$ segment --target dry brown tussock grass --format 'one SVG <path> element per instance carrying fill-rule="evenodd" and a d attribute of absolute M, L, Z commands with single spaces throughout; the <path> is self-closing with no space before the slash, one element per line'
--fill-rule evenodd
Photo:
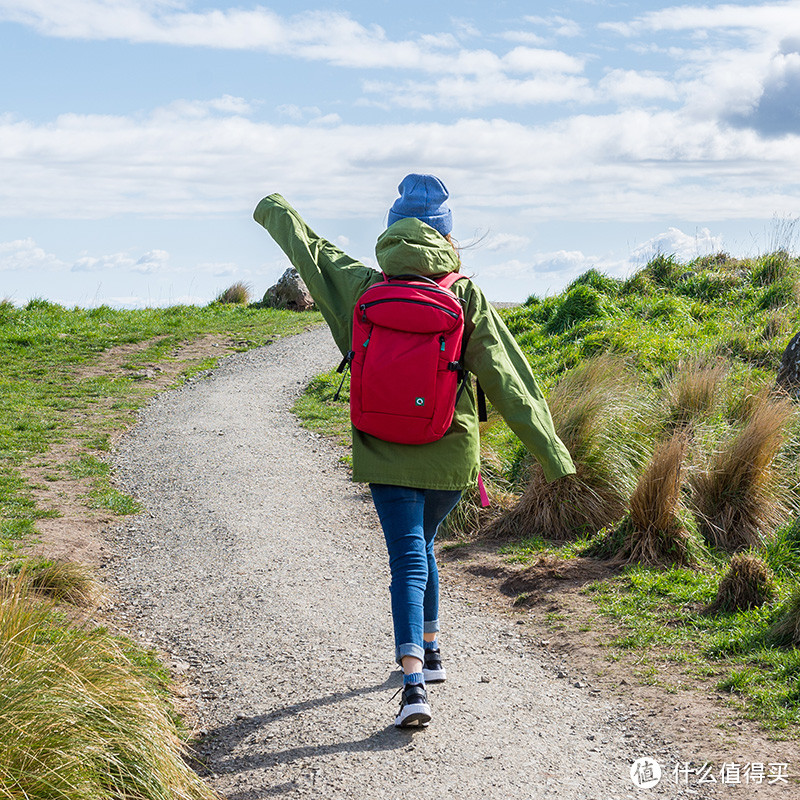
<path fill-rule="evenodd" d="M 722 389 L 728 374 L 728 366 L 720 361 L 710 363 L 701 359 L 690 362 L 679 363 L 667 388 L 667 401 L 669 405 L 669 422 L 676 427 L 684 426 L 693 420 L 709 413 L 718 403 L 722 394 Z"/>
<path fill-rule="evenodd" d="M 729 570 L 721 580 L 715 599 L 705 608 L 705 613 L 712 614 L 741 611 L 759 607 L 772 598 L 775 593 L 774 575 L 762 559 L 752 554 L 736 554 L 731 559 Z"/>
<path fill-rule="evenodd" d="M 633 472 L 630 453 L 623 448 L 627 440 L 614 424 L 636 405 L 636 389 L 620 359 L 608 356 L 602 356 L 591 360 L 563 376 L 551 393 L 549 404 L 556 431 L 570 453 L 576 466 L 576 474 L 548 483 L 539 464 L 531 465 L 529 482 L 515 506 L 506 514 L 494 520 L 485 531 L 487 535 L 500 538 L 513 538 L 537 535 L 556 540 L 566 540 L 593 533 L 618 520 L 625 511 Z"/>
<path fill-rule="evenodd" d="M 795 411 L 791 401 L 783 395 L 763 393 L 753 401 L 750 416 L 742 429 L 711 457 L 707 467 L 691 477 L 692 505 L 701 532 L 708 543 L 722 550 L 733 552 L 759 545 L 767 537 L 773 535 L 776 528 L 790 519 L 793 504 L 790 485 L 777 459 Z"/>
<path fill-rule="evenodd" d="M 681 518 L 681 493 L 683 465 L 688 445 L 688 437 L 684 432 L 678 432 L 657 448 L 631 496 L 629 515 L 623 524 L 626 530 L 622 546 L 615 560 L 624 563 L 637 563 L 650 566 L 658 566 L 668 564 L 687 565 L 693 563 L 695 559 L 692 551 L 692 536 Z"/>

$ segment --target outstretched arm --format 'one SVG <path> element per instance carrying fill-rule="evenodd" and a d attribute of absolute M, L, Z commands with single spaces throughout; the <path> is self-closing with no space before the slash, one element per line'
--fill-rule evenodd
<path fill-rule="evenodd" d="M 333 244 L 316 234 L 280 194 L 272 194 L 260 201 L 254 212 L 254 219 L 266 229 L 287 256 L 306 284 L 317 305 L 330 327 L 334 340 L 344 355 L 350 348 L 351 338 L 352 312 L 356 299 L 376 278 L 376 271 L 351 258 Z"/>
<path fill-rule="evenodd" d="M 575 468 L 568 450 L 556 434 L 549 408 L 527 360 L 510 331 L 480 290 L 474 284 L 467 312 L 470 328 L 464 366 L 477 377 L 486 396 L 527 448 L 536 458 L 543 468 L 546 479 L 550 481 L 575 472 Z"/>

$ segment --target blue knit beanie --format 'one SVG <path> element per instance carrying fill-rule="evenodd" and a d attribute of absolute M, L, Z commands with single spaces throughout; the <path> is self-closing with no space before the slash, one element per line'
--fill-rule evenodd
<path fill-rule="evenodd" d="M 441 180 L 432 175 L 418 174 L 408 174 L 398 186 L 400 197 L 396 199 L 388 213 L 388 226 L 403 218 L 414 217 L 429 225 L 445 236 L 452 231 L 452 213 L 446 201 L 450 195 Z"/>

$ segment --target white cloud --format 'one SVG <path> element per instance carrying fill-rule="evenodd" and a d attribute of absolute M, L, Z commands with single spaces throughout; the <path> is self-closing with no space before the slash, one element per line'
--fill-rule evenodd
<path fill-rule="evenodd" d="M 524 80 L 510 78 L 502 73 L 494 72 L 471 78 L 460 76 L 449 76 L 432 83 L 409 81 L 401 85 L 382 82 L 367 81 L 362 85 L 366 94 L 377 95 L 384 101 L 388 98 L 395 105 L 415 109 L 453 108 L 473 110 L 501 104 L 516 106 L 551 103 L 588 102 L 595 96 L 586 78 L 556 74 Z"/>
<path fill-rule="evenodd" d="M 306 106 L 302 107 L 295 104 L 284 104 L 277 107 L 277 111 L 282 115 L 295 122 L 300 122 L 309 117 L 316 117 L 321 115 L 321 110 L 315 106 Z"/>
<path fill-rule="evenodd" d="M 330 113 L 330 114 L 319 116 L 311 120 L 310 119 L 310 124 L 316 126 L 332 126 L 341 124 L 342 118 L 337 113 Z"/>
<path fill-rule="evenodd" d="M 490 252 L 494 252 L 506 250 L 513 251 L 518 251 L 523 249 L 531 243 L 528 237 L 515 234 L 505 233 L 488 234 L 485 238 L 479 240 L 477 246 L 482 250 Z"/>
<path fill-rule="evenodd" d="M 639 269 L 657 254 L 675 255 L 679 261 L 689 261 L 697 257 L 721 251 L 723 247 L 722 237 L 712 234 L 708 228 L 699 228 L 693 236 L 671 226 L 667 231 L 660 233 L 637 247 L 625 258 L 591 255 L 578 250 L 562 250 L 532 254 L 524 259 L 514 259 L 479 271 L 479 276 L 497 280 L 524 279 L 530 283 L 537 282 L 541 285 L 565 286 L 575 278 L 593 268 L 612 277 L 626 277 Z"/>
<path fill-rule="evenodd" d="M 219 49 L 264 50 L 270 53 L 360 69 L 387 68 L 415 69 L 435 73 L 476 75 L 487 69 L 497 69 L 500 61 L 497 55 L 487 50 L 459 50 L 453 34 L 424 34 L 417 40 L 393 40 L 377 25 L 363 26 L 343 12 L 312 11 L 285 18 L 265 7 L 189 12 L 170 2 L 153 1 L 144 3 L 133 0 L 53 0 L 0 0 L 0 19 L 31 26 L 41 34 L 63 38 L 103 40 L 118 39 L 136 43 L 155 43 Z"/>
<path fill-rule="evenodd" d="M 685 99 L 685 112 L 691 119 L 719 119 L 750 127 L 768 136 L 789 134 L 798 130 L 800 112 L 795 113 L 796 83 L 800 74 L 793 64 L 793 56 L 800 48 L 791 41 L 800 38 L 800 1 L 788 0 L 758 4 L 680 5 L 649 12 L 629 21 L 613 23 L 601 23 L 600 28 L 614 31 L 629 38 L 642 37 L 633 43 L 634 50 L 644 53 L 655 50 L 674 59 L 676 66 L 672 96 L 667 85 L 642 83 L 642 89 L 653 89 L 653 94 L 639 97 L 674 99 L 675 92 Z M 655 33 L 660 44 L 670 33 L 683 37 L 681 47 L 658 45 L 644 38 Z M 627 86 L 616 86 L 625 93 Z M 692 41 L 686 42 L 687 33 Z"/>
<path fill-rule="evenodd" d="M 274 125 L 238 116 L 180 114 L 173 105 L 169 114 L 156 111 L 146 118 L 67 114 L 42 124 L 0 118 L 0 152 L 4 157 L 5 180 L 0 184 L 0 213 L 10 218 L 28 215 L 99 219 L 122 214 L 177 216 L 248 212 L 262 195 L 277 189 L 325 218 L 362 217 L 380 226 L 400 177 L 410 171 L 439 173 L 450 188 L 469 187 L 470 196 L 459 201 L 464 208 L 497 210 L 522 208 L 534 219 L 652 219 L 661 215 L 686 219 L 726 219 L 794 213 L 800 175 L 800 153 L 795 136 L 766 142 L 754 132 L 722 126 L 711 120 L 690 121 L 677 112 L 628 111 L 604 116 L 582 116 L 535 127 L 499 120 L 462 119 L 452 123 L 411 123 L 376 125 Z M 102 269 L 91 254 L 76 269 Z M 140 269 L 158 269 L 152 263 L 138 265 Z"/>
<path fill-rule="evenodd" d="M 86 255 L 79 258 L 72 264 L 71 271 L 76 272 L 133 272 L 143 274 L 153 274 L 162 271 L 170 255 L 164 250 L 153 250 L 145 253 L 138 258 L 133 257 L 128 254 L 122 253 L 107 254 L 99 256 L 92 256 Z"/>
<path fill-rule="evenodd" d="M 531 32 L 521 31 L 508 31 L 501 34 L 501 38 L 507 41 L 528 45 L 543 45 L 548 41 L 545 37 Z"/>
<path fill-rule="evenodd" d="M 581 26 L 577 21 L 559 16 L 544 17 L 528 15 L 524 18 L 529 24 L 545 27 L 554 35 L 569 37 L 574 37 L 582 35 L 583 31 Z"/>
<path fill-rule="evenodd" d="M 502 64 L 509 71 L 527 73 L 579 73 L 583 71 L 584 65 L 584 60 L 556 50 L 526 47 L 516 47 L 502 57 Z"/>
<path fill-rule="evenodd" d="M 202 119 L 216 114 L 223 116 L 228 115 L 247 116 L 253 112 L 253 105 L 244 99 L 224 94 L 222 97 L 202 101 L 198 100 L 189 100 L 179 99 L 159 109 L 155 113 L 165 117 Z"/>
<path fill-rule="evenodd" d="M 163 250 L 152 250 L 147 252 L 137 259 L 131 268 L 131 271 L 146 274 L 156 273 L 162 271 L 169 259 L 169 253 Z"/>
<path fill-rule="evenodd" d="M 629 260 L 632 265 L 638 266 L 649 261 L 658 254 L 673 255 L 680 261 L 689 261 L 701 256 L 718 252 L 723 249 L 722 237 L 713 235 L 708 228 L 700 228 L 693 235 L 685 233 L 677 228 L 671 227 L 666 231 L 656 236 L 634 249 Z"/>
<path fill-rule="evenodd" d="M 620 102 L 661 99 L 670 100 L 678 100 L 678 92 L 674 83 L 656 74 L 631 70 L 612 69 L 598 82 L 598 88 L 601 93 L 609 98 Z"/>
<path fill-rule="evenodd" d="M 63 270 L 68 266 L 56 256 L 39 247 L 32 238 L 26 238 L 0 243 L 0 271 L 33 271 L 42 272 Z"/>
<path fill-rule="evenodd" d="M 554 273 L 558 274 L 562 282 L 566 282 L 573 277 L 587 270 L 595 263 L 596 259 L 579 251 L 570 251 L 561 250 L 550 252 L 533 254 L 525 260 L 517 259 L 510 260 L 481 270 L 480 275 L 484 277 L 497 278 L 513 278 L 539 276 L 550 276 Z"/>
<path fill-rule="evenodd" d="M 196 266 L 196 271 L 216 277 L 232 277 L 240 275 L 241 271 L 237 264 L 230 262 L 204 262 Z"/>
<path fill-rule="evenodd" d="M 786 2 L 743 5 L 726 4 L 699 6 L 684 5 L 665 8 L 647 13 L 627 23 L 600 23 L 600 28 L 613 30 L 623 35 L 633 36 L 645 31 L 690 31 L 703 33 L 713 30 L 736 30 L 752 35 L 764 31 L 783 36 L 789 31 L 800 29 L 800 6 L 796 0 L 786 0 Z"/>

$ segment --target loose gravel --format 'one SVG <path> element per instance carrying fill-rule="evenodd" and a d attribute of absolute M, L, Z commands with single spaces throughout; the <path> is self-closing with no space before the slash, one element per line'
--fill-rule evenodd
<path fill-rule="evenodd" d="M 318 328 L 261 349 L 228 357 L 215 370 L 155 399 L 113 455 L 117 479 L 147 510 L 113 532 L 114 559 L 105 567 L 106 581 L 118 590 L 116 614 L 149 643 L 172 655 L 174 669 L 193 687 L 203 732 L 198 751 L 210 783 L 229 800 L 305 796 L 357 800 L 408 797 L 595 800 L 723 796 L 712 788 L 675 786 L 666 776 L 656 788 L 638 791 L 629 777 L 633 759 L 650 755 L 665 765 L 683 761 L 650 725 L 645 708 L 638 716 L 595 693 L 587 683 L 569 676 L 568 664 L 558 669 L 526 644 L 515 622 L 473 605 L 464 591 L 443 585 L 441 642 L 449 680 L 428 689 L 435 718 L 427 729 L 412 732 L 393 728 L 401 680 L 393 659 L 387 560 L 383 539 L 365 487 L 351 483 L 338 448 L 300 428 L 288 409 L 311 377 L 339 361 L 327 329 Z"/>

